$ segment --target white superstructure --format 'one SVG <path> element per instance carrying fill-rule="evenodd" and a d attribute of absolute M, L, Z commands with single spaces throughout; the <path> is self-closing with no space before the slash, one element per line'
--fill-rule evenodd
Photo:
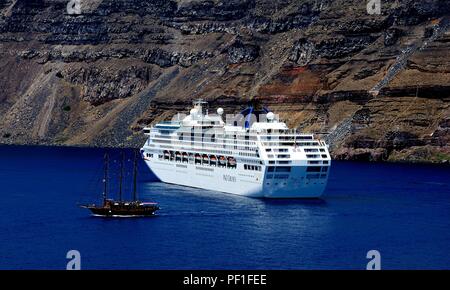
<path fill-rule="evenodd" d="M 213 116 L 205 110 L 206 102 L 196 101 L 189 115 L 182 117 L 178 116 L 175 121 L 163 122 L 143 131 L 149 137 L 141 150 L 144 160 L 153 173 L 163 182 L 247 196 L 273 198 L 314 198 L 322 195 L 327 183 L 331 159 L 325 142 L 314 138 L 313 134 L 302 134 L 290 129 L 271 112 L 250 123 L 250 118 L 232 118 L 228 125 L 222 119 L 223 109 L 219 108 Z M 236 123 L 246 120 L 242 126 Z"/>

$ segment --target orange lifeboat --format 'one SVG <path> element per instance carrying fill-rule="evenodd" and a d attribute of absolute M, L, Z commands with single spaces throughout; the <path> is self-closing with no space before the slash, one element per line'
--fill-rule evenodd
<path fill-rule="evenodd" d="M 224 164 L 226 164 L 226 160 L 224 156 L 220 156 L 219 159 L 219 163 Z"/>

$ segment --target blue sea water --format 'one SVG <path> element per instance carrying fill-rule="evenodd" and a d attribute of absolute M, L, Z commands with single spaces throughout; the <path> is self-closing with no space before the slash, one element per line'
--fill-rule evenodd
<path fill-rule="evenodd" d="M 96 201 L 101 194 L 102 159 L 104 150 L 97 149 L 0 146 L 0 269 L 66 269 L 66 253 L 73 249 L 81 252 L 81 269 L 365 269 L 368 261 L 365 254 L 372 249 L 380 251 L 382 269 L 450 269 L 450 167 L 440 166 L 373 163 L 333 162 L 328 188 L 321 200 L 273 200 L 255 199 L 159 183 L 144 166 L 140 166 L 139 191 L 142 199 L 158 201 L 162 209 L 155 218 L 124 218 L 120 219 L 93 217 L 86 210 L 78 208 L 77 203 Z M 130 180 L 128 173 L 125 183 L 129 190 Z M 111 171 L 119 165 L 113 161 Z M 111 190 L 117 190 L 113 183 Z"/>

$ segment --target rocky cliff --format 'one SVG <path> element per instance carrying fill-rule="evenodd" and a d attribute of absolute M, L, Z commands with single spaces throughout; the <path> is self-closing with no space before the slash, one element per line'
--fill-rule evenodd
<path fill-rule="evenodd" d="M 138 146 L 144 139 L 140 131 L 142 127 L 188 109 L 192 99 L 201 97 L 210 101 L 213 107 L 220 106 L 230 113 L 236 112 L 251 99 L 257 99 L 282 116 L 289 125 L 307 131 L 324 133 L 336 159 L 425 161 L 440 162 L 450 159 L 450 2 L 437 0 L 415 0 L 381 1 L 381 14 L 368 15 L 365 1 L 353 0 L 81 0 L 81 14 L 68 14 L 66 0 L 0 0 L 0 144 L 48 144 L 114 146 Z"/>

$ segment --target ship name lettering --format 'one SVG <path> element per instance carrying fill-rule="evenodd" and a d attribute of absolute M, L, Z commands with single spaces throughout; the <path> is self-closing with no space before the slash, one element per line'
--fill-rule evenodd
<path fill-rule="evenodd" d="M 227 175 L 223 175 L 223 179 L 226 181 L 231 182 L 236 182 L 236 178 L 235 176 Z"/>

